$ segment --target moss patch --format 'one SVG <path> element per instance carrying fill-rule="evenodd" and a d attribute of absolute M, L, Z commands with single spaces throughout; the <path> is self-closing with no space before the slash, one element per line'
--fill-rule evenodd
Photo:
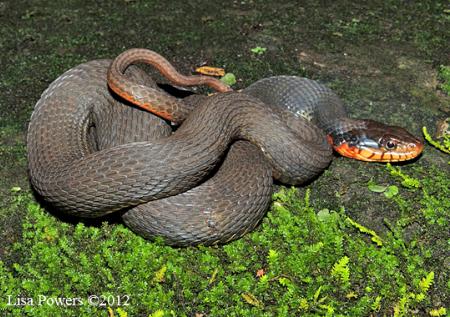
<path fill-rule="evenodd" d="M 24 255 L 21 259 L 8 265 L 0 261 L 0 273 L 2 280 L 0 309 L 14 316 L 27 312 L 31 315 L 73 316 L 94 315 L 119 308 L 132 316 L 160 312 L 162 316 L 191 316 L 197 314 L 216 316 L 290 316 L 294 315 L 365 316 L 372 314 L 406 316 L 412 311 L 420 311 L 422 315 L 441 307 L 448 299 L 448 272 L 445 268 L 447 238 L 438 233 L 448 228 L 450 205 L 448 201 L 450 182 L 444 173 L 436 170 L 433 177 L 417 180 L 417 186 L 412 186 L 404 180 L 412 180 L 398 169 L 391 168 L 391 183 L 399 185 L 399 193 L 389 198 L 401 211 L 401 216 L 394 221 L 386 219 L 387 232 L 377 232 L 351 218 L 344 208 L 315 210 L 312 206 L 310 189 L 301 194 L 295 189 L 283 189 L 274 195 L 274 204 L 258 230 L 237 241 L 221 247 L 177 249 L 145 241 L 121 225 L 110 225 L 106 223 L 99 227 L 61 223 L 42 209 L 26 194 L 14 192 L 14 203 L 28 211 L 23 226 L 22 241 L 15 243 L 10 252 Z M 7 305 L 8 294 L 14 303 L 19 298 L 32 298 L 36 304 L 19 307 Z M 63 306 L 52 304 L 58 298 L 78 298 L 78 304 Z M 410 190 L 415 193 L 412 199 L 405 200 Z M 407 229 L 414 225 L 414 232 Z M 390 177 L 387 169 L 384 176 Z M 96 305 L 99 300 L 105 305 Z"/>

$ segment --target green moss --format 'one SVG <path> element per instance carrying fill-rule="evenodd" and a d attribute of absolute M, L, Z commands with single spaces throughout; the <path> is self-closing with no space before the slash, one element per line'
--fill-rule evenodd
<path fill-rule="evenodd" d="M 450 66 L 447 66 L 441 65 L 438 73 L 439 77 L 442 82 L 440 85 L 440 88 L 448 95 L 450 95 Z"/>
<path fill-rule="evenodd" d="M 189 316 L 197 312 L 217 316 L 327 315 L 332 316 L 360 316 L 378 312 L 406 316 L 413 310 L 432 309 L 429 294 L 437 287 L 445 287 L 434 280 L 435 274 L 445 274 L 442 266 L 434 265 L 432 270 L 425 268 L 426 261 L 436 250 L 419 235 L 406 242 L 402 222 L 390 225 L 390 231 L 381 239 L 375 231 L 348 221 L 345 210 L 336 211 L 322 210 L 318 212 L 311 207 L 309 190 L 302 198 L 296 189 L 281 189 L 274 197 L 274 205 L 258 230 L 237 241 L 221 247 L 177 249 L 145 241 L 121 225 L 104 224 L 100 227 L 62 223 L 39 207 L 29 196 L 20 191 L 13 193 L 18 207 L 27 209 L 27 217 L 23 225 L 23 240 L 14 246 L 14 252 L 23 256 L 16 263 L 7 266 L 0 261 L 0 273 L 2 282 L 0 309 L 14 316 L 26 311 L 32 315 L 73 316 L 92 315 L 112 309 L 118 313 L 117 308 L 131 315 L 150 314 Z M 437 170 L 433 178 L 420 180 L 421 186 L 405 189 L 417 191 L 422 213 L 410 209 L 406 217 L 413 217 L 429 232 L 428 226 L 448 226 L 448 196 L 449 180 Z M 5 300 L 8 295 L 38 299 L 40 295 L 50 298 L 81 298 L 83 304 L 67 307 L 46 304 L 22 307 L 9 306 Z M 86 304 L 90 295 L 103 296 L 111 302 L 103 307 Z M 446 243 L 442 237 L 433 243 Z M 370 241 L 369 236 L 376 236 L 378 241 Z M 123 306 L 117 305 L 119 299 Z"/>

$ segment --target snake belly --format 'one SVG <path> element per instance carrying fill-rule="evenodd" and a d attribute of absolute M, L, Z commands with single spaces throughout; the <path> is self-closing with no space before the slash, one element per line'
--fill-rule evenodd
<path fill-rule="evenodd" d="M 162 237 L 167 244 L 184 246 L 188 245 L 224 243 L 237 238 L 254 228 L 264 215 L 270 203 L 272 188 L 272 176 L 284 183 L 296 185 L 305 182 L 321 173 L 331 161 L 331 151 L 322 130 L 287 109 L 266 104 L 246 93 L 231 92 L 213 95 L 197 105 L 174 133 L 166 122 L 129 104 L 124 104 L 108 90 L 105 76 L 111 60 L 98 60 L 83 64 L 71 69 L 56 79 L 42 95 L 32 114 L 27 137 L 27 144 L 30 180 L 37 193 L 59 211 L 82 217 L 98 217 L 120 210 L 125 223 L 133 230 L 147 238 Z M 126 73 L 132 81 L 144 85 L 154 85 L 153 81 L 137 67 L 130 67 Z"/>

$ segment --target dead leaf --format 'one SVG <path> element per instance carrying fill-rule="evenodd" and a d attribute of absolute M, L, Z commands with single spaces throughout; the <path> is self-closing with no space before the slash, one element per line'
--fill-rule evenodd
<path fill-rule="evenodd" d="M 256 277 L 261 277 L 265 275 L 265 270 L 261 268 L 262 269 L 257 270 L 256 275 Z"/>
<path fill-rule="evenodd" d="M 222 68 L 213 67 L 207 66 L 203 66 L 195 69 L 196 72 L 205 75 L 212 76 L 221 77 L 225 75 L 225 70 Z"/>

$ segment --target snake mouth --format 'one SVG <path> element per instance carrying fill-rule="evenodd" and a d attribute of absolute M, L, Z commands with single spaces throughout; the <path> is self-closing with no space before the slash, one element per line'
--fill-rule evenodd
<path fill-rule="evenodd" d="M 338 142 L 329 135 L 327 137 L 330 144 L 336 152 L 345 157 L 351 158 L 363 161 L 376 162 L 399 162 L 413 159 L 419 156 L 423 150 L 423 142 L 415 137 L 407 140 L 392 137 L 388 139 L 382 138 L 375 140 L 370 138 L 358 136 L 357 138 L 352 138 L 353 142 L 342 138 Z"/>
<path fill-rule="evenodd" d="M 411 144 L 408 150 L 400 151 L 384 151 L 378 148 L 361 147 L 354 146 L 350 146 L 347 142 L 338 146 L 333 146 L 334 150 L 341 155 L 346 157 L 364 161 L 377 162 L 397 162 L 409 160 L 413 159 L 420 155 L 423 149 L 423 144 Z"/>

